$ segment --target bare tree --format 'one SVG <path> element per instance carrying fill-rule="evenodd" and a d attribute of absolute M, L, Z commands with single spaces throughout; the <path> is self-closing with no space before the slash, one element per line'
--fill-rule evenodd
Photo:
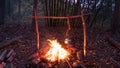
<path fill-rule="evenodd" d="M 20 23 L 21 17 L 21 2 L 23 1 L 19 0 L 18 0 L 19 4 L 18 5 L 18 23 Z"/>
<path fill-rule="evenodd" d="M 120 5 L 119 7 L 120 3 L 120 0 L 115 0 L 115 5 L 113 17 L 113 21 L 111 25 L 112 33 L 116 33 L 116 32 L 118 28 L 118 26 L 117 26 L 119 22 L 119 11 Z"/>
<path fill-rule="evenodd" d="M 5 13 L 5 0 L 0 0 L 0 24 L 3 24 L 4 23 Z"/>

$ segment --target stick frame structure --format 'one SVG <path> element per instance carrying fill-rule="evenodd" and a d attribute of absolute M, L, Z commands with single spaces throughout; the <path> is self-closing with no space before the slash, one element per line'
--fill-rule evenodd
<path fill-rule="evenodd" d="M 80 12 L 80 15 L 72 16 L 37 16 L 35 12 L 35 16 L 28 16 L 28 18 L 35 18 L 36 31 L 37 35 L 36 33 L 37 37 L 37 46 L 39 50 L 40 46 L 40 42 L 39 37 L 40 39 L 38 27 L 38 23 L 37 19 L 66 19 L 68 21 L 69 20 L 70 22 L 70 19 L 79 18 L 81 18 L 82 22 L 83 29 L 83 33 L 84 37 L 83 35 L 84 40 L 83 45 L 84 43 L 83 47 L 84 57 L 86 56 L 87 46 L 86 32 L 86 27 L 85 20 L 84 16 L 86 15 L 90 15 L 91 13 L 86 14 L 82 13 L 84 12 L 84 10 Z M 70 25 L 67 26 L 70 27 Z M 68 22 L 67 23 L 68 25 Z"/>

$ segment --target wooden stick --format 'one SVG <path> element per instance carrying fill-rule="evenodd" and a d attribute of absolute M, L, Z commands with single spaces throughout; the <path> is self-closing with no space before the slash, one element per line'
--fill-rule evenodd
<path fill-rule="evenodd" d="M 84 51 L 84 55 L 86 58 L 86 53 L 87 49 L 85 48 L 87 48 L 86 43 L 87 45 L 86 39 L 87 41 L 86 36 L 86 27 L 84 17 L 83 13 L 84 15 L 83 11 L 81 11 L 82 19 L 83 30 L 84 36 L 84 49 L 83 47 Z"/>
<path fill-rule="evenodd" d="M 8 54 L 7 53 L 6 58 L 9 58 L 10 57 L 13 52 L 14 54 L 14 50 L 12 50 L 14 49 L 10 50 Z"/>
<path fill-rule="evenodd" d="M 65 19 L 69 18 L 66 16 L 36 16 L 36 18 L 48 18 L 57 19 Z M 70 19 L 71 18 L 79 18 L 83 16 L 81 15 L 77 15 L 75 16 L 69 16 Z M 86 15 L 90 15 L 92 13 L 87 13 L 89 14 L 84 14 L 84 17 Z M 34 16 L 27 16 L 30 18 L 35 18 Z"/>
<path fill-rule="evenodd" d="M 37 14 L 37 10 L 35 8 L 34 10 L 35 12 L 34 13 L 35 17 L 34 15 L 35 19 L 35 21 L 36 33 L 37 38 L 36 39 L 37 43 L 36 43 L 38 51 L 40 47 L 40 39 L 38 26 Z"/>
<path fill-rule="evenodd" d="M 14 58 L 14 56 L 12 54 L 7 60 L 7 61 L 12 62 Z"/>
<path fill-rule="evenodd" d="M 35 7 L 33 8 L 34 14 L 33 13 L 34 17 L 33 15 L 34 19 L 35 26 L 36 32 L 36 37 L 37 35 L 36 39 L 37 43 L 36 43 L 38 51 L 40 46 L 40 42 L 39 38 L 40 40 L 39 36 L 39 32 L 38 25 L 38 21 L 36 15 L 37 17 L 37 12 L 38 0 L 36 0 L 35 3 Z"/>
<path fill-rule="evenodd" d="M 68 15 L 67 22 L 67 24 L 68 28 L 66 32 L 66 39 L 68 37 L 69 33 L 69 32 L 71 29 L 70 20 Z"/>
<path fill-rule="evenodd" d="M 0 49 L 3 49 L 10 46 L 14 46 L 12 45 L 8 45 L 10 44 L 22 38 L 23 38 L 23 36 L 19 36 L 10 40 L 7 40 L 1 43 L 0 44 Z"/>
<path fill-rule="evenodd" d="M 70 68 L 72 68 L 72 66 L 67 59 L 65 61 L 67 62 Z"/>
<path fill-rule="evenodd" d="M 3 61 L 6 55 L 7 51 L 8 50 L 4 50 L 0 56 L 0 61 Z"/>

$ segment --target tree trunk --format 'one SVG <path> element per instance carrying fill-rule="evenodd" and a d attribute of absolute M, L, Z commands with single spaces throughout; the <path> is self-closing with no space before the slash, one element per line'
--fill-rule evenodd
<path fill-rule="evenodd" d="M 119 8 L 120 0 L 115 0 L 115 5 L 113 17 L 113 21 L 111 25 L 112 33 L 116 33 L 117 29 L 118 29 L 119 19 Z"/>
<path fill-rule="evenodd" d="M 19 4 L 18 5 L 18 23 L 20 23 L 21 17 L 21 2 L 23 1 L 19 0 L 18 0 Z"/>
<path fill-rule="evenodd" d="M 4 24 L 5 12 L 5 0 L 0 0 L 0 24 Z"/>

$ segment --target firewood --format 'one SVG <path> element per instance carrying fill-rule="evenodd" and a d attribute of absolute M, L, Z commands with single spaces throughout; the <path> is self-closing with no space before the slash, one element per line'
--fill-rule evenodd
<path fill-rule="evenodd" d="M 32 62 L 36 64 L 38 64 L 40 62 L 40 58 L 35 58 L 37 59 L 33 59 Z"/>
<path fill-rule="evenodd" d="M 79 50 L 76 54 L 77 57 L 79 61 L 82 59 L 82 52 L 80 51 Z"/>
<path fill-rule="evenodd" d="M 14 50 L 12 50 L 14 49 L 10 50 L 8 54 L 7 53 L 6 58 L 9 58 L 10 57 L 13 52 L 14 54 Z"/>
<path fill-rule="evenodd" d="M 5 50 L 1 53 L 0 58 L 1 65 L 0 63 L 0 68 L 15 68 L 13 64 L 11 64 L 11 63 L 14 58 L 15 53 L 13 49 L 11 50 Z M 6 61 L 7 61 L 7 62 L 6 63 Z M 10 62 L 10 63 L 9 64 L 9 62 Z"/>
<path fill-rule="evenodd" d="M 14 60 L 13 56 L 10 56 L 7 60 L 7 61 L 12 62 L 13 58 Z"/>
<path fill-rule="evenodd" d="M 0 61 L 3 61 L 6 55 L 7 51 L 8 50 L 4 50 L 1 54 L 0 57 Z"/>
<path fill-rule="evenodd" d="M 12 62 L 14 58 L 15 54 L 15 52 L 13 52 L 7 59 L 8 62 Z"/>
<path fill-rule="evenodd" d="M 12 43 L 22 38 L 23 38 L 23 36 L 19 36 L 14 38 L 13 39 L 7 40 L 1 43 L 0 44 L 0 49 L 3 49 L 10 46 L 14 46 L 13 45 L 9 45 Z"/>
<path fill-rule="evenodd" d="M 29 57 L 28 56 L 28 60 L 30 60 L 30 61 L 34 59 L 39 57 L 39 53 L 38 52 L 34 54 Z"/>
<path fill-rule="evenodd" d="M 75 61 L 74 63 L 73 61 L 73 68 L 87 68 L 82 64 L 80 63 Z"/>

